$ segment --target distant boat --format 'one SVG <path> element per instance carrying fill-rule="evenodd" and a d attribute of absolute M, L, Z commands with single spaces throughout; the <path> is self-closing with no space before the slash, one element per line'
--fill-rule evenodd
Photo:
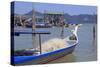
<path fill-rule="evenodd" d="M 36 28 L 48 28 L 53 27 L 51 26 L 53 25 L 42 22 L 38 22 L 35 24 Z M 32 28 L 32 23 L 29 23 L 25 26 L 28 28 Z"/>

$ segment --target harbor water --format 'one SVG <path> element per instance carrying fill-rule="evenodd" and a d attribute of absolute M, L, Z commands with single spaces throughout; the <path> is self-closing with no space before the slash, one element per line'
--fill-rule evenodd
<path fill-rule="evenodd" d="M 74 52 L 73 53 L 63 57 L 59 59 L 55 60 L 49 63 L 55 63 L 59 62 L 57 63 L 61 62 L 59 63 L 64 62 L 75 62 L 90 61 L 96 61 L 97 59 L 97 48 L 96 37 L 94 41 L 93 34 L 93 27 L 97 24 L 90 24 L 86 23 L 88 24 L 81 24 L 83 25 L 79 27 L 78 32 L 79 43 L 77 45 Z M 20 34 L 20 36 L 14 36 L 14 46 L 15 44 L 14 49 L 17 50 L 26 49 L 33 48 L 37 48 L 35 47 L 39 46 L 39 41 L 38 34 L 35 35 L 33 40 L 32 36 L 33 37 L 31 34 Z M 50 31 L 51 34 L 43 34 L 41 35 L 41 39 L 42 41 L 40 42 L 44 43 L 44 42 L 54 38 L 61 38 L 61 34 L 62 28 L 60 27 L 54 27 L 50 28 L 40 28 L 35 30 L 45 30 Z M 70 32 L 71 28 L 64 28 L 64 34 L 63 38 L 64 38 L 70 35 L 71 34 L 73 33 Z M 33 29 L 28 28 L 25 30 L 30 31 Z"/>

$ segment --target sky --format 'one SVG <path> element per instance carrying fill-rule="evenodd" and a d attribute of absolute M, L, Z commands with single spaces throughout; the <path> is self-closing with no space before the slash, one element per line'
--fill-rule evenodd
<path fill-rule="evenodd" d="M 36 3 L 28 2 L 24 2 L 16 1 L 14 6 L 15 8 L 15 13 L 20 14 L 24 14 L 30 12 L 33 8 L 37 11 L 44 13 L 45 11 L 50 12 L 62 12 L 67 13 L 71 15 L 75 15 L 84 14 L 97 14 L 97 7 L 95 6 L 86 6 L 80 5 L 82 6 L 78 5 L 74 5 L 62 4 L 57 4 L 43 3 L 38 3 L 34 2 Z"/>

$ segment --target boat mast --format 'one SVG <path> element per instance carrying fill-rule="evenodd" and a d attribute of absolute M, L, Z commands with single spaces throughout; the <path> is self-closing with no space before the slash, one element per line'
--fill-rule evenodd
<path fill-rule="evenodd" d="M 33 2 L 32 4 L 32 32 L 35 32 L 35 14 Z M 33 48 L 36 48 L 34 47 L 36 44 L 36 38 L 35 34 L 32 34 L 32 40 Z"/>
<path fill-rule="evenodd" d="M 32 9 L 33 7 L 32 12 L 32 31 L 35 31 L 35 13 L 33 3 L 32 5 Z"/>
<path fill-rule="evenodd" d="M 35 23 L 36 25 L 36 17 L 34 7 L 33 3 L 32 5 L 32 9 L 33 7 L 32 14 L 32 32 L 35 32 L 36 27 Z M 35 44 L 36 45 L 36 35 L 34 34 L 32 34 L 33 45 L 33 49 Z M 39 33 L 39 42 L 40 54 L 42 54 L 42 50 L 41 43 L 41 37 Z M 37 47 L 38 46 L 36 46 L 36 47 Z"/>

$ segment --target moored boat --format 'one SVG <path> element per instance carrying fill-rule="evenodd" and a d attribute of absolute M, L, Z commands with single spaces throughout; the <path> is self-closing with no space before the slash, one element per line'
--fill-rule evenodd
<path fill-rule="evenodd" d="M 36 51 L 37 55 L 36 53 L 35 55 L 31 54 L 32 51 L 28 50 L 30 51 L 26 50 L 26 53 L 29 53 L 32 55 L 22 55 L 24 56 L 16 55 L 18 56 L 15 55 L 11 56 L 12 63 L 13 65 L 17 65 L 30 64 L 30 63 L 33 64 L 44 64 L 57 59 L 69 54 L 70 54 L 74 51 L 75 47 L 78 43 L 78 39 L 77 32 L 78 27 L 76 25 L 75 30 L 71 31 L 73 32 L 73 35 L 69 36 L 66 38 L 65 39 L 67 40 L 68 44 L 65 48 L 58 49 L 50 52 L 42 53 L 38 53 L 41 51 Z M 21 34 L 50 34 L 47 32 L 48 33 L 40 32 L 14 32 L 18 34 L 18 33 Z"/>

